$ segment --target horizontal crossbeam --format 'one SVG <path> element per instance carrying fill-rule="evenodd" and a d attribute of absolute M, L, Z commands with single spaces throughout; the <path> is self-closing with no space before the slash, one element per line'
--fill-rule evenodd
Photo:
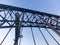
<path fill-rule="evenodd" d="M 57 17 L 59 18 L 60 16 L 56 15 L 43 12 L 33 10 L 29 9 L 22 8 L 18 7 L 12 6 L 1 4 L 0 3 L 0 7 L 1 11 L 8 10 L 13 11 L 18 11 L 30 13 L 37 14 L 45 15 L 44 14 L 48 16 L 52 16 Z M 2 10 L 2 9 L 3 9 L 4 10 Z"/>

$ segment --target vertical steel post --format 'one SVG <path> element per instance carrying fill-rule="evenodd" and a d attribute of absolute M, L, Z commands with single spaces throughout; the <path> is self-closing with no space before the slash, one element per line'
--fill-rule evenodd
<path fill-rule="evenodd" d="M 15 41 L 14 45 L 18 45 L 18 40 L 20 36 L 20 32 L 19 21 L 19 14 L 17 12 L 15 15 L 15 27 L 16 25 L 15 30 Z"/>

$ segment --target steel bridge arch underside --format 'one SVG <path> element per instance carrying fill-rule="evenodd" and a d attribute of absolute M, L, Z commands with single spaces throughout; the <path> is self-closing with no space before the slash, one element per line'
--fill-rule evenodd
<path fill-rule="evenodd" d="M 31 27 L 31 30 L 34 43 L 36 45 L 36 44 L 34 36 L 32 29 L 33 27 L 37 27 L 40 31 L 45 40 L 47 44 L 48 45 L 49 45 L 47 41 L 44 36 L 44 35 L 40 29 L 41 28 L 45 28 L 47 31 L 59 45 L 60 45 L 56 40 L 50 33 L 47 29 L 51 29 L 56 33 L 58 33 L 56 34 L 60 36 L 60 16 L 52 14 L 42 12 L 28 9 L 16 7 L 7 5 L 0 4 L 0 29 L 3 28 L 15 28 L 15 44 L 13 45 L 19 45 L 17 44 L 18 42 L 18 38 L 20 37 L 21 39 L 22 35 L 20 35 L 21 31 L 20 29 L 23 27 Z M 1 41 L 3 42 L 5 40 Z M 9 33 L 9 32 L 8 31 L 8 33 Z M 6 37 L 5 36 L 5 38 L 6 38 Z M 2 44 L 2 43 L 1 43 L 1 44 Z"/>

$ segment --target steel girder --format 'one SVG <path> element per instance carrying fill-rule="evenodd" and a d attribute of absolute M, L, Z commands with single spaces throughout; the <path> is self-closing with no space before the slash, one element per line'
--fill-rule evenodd
<path fill-rule="evenodd" d="M 7 5 L 0 4 L 0 28 L 5 28 L 16 27 L 15 24 L 16 23 L 15 16 L 18 15 L 19 15 L 19 23 L 20 23 L 22 24 L 18 27 L 35 27 L 48 28 L 52 28 L 52 27 L 57 30 L 60 30 L 60 16 L 47 13 L 37 11 L 23 8 L 16 7 Z"/>

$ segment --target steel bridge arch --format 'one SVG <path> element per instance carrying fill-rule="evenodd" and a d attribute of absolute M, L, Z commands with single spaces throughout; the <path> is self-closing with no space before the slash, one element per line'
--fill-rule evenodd
<path fill-rule="evenodd" d="M 44 39 L 47 45 L 50 45 L 45 36 L 41 29 L 42 29 L 42 28 L 46 30 L 47 32 L 53 39 L 57 44 L 58 45 L 60 45 L 60 42 L 58 41 L 57 41 L 56 37 L 54 37 L 48 29 L 50 29 L 55 32 L 59 37 L 60 35 L 60 16 L 56 15 L 43 12 L 33 10 L 29 9 L 22 8 L 18 7 L 12 6 L 1 4 L 0 5 L 0 29 L 5 28 L 3 29 L 10 28 L 6 35 L 3 39 L 1 43 L 0 44 L 1 45 L 2 45 L 4 41 L 8 35 L 12 28 L 15 28 L 15 40 L 13 45 L 19 45 L 20 45 L 22 37 L 23 37 L 22 32 L 22 31 L 24 28 L 28 28 L 28 27 L 32 29 L 30 29 L 31 31 L 32 37 L 34 45 L 38 45 L 36 43 L 36 41 L 34 33 L 33 28 L 36 28 L 37 26 L 37 28 Z M 18 44 L 19 40 L 20 38 L 20 43 Z M 23 29 L 22 30 L 22 28 L 23 28 Z M 40 44 L 39 43 L 39 45 L 40 45 Z"/>

